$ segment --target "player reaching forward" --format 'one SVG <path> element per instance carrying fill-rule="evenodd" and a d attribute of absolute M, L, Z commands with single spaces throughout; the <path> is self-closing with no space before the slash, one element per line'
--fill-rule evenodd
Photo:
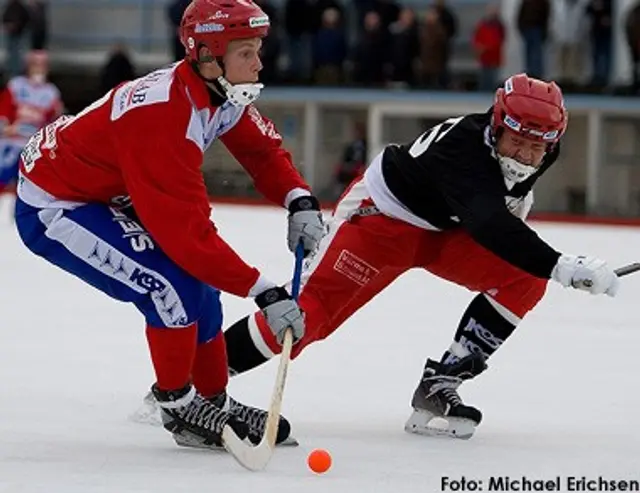
<path fill-rule="evenodd" d="M 180 445 L 220 445 L 223 426 L 228 423 L 241 438 L 247 436 L 256 443 L 262 436 L 266 412 L 233 401 L 225 392 L 228 376 L 219 289 L 242 297 L 253 297 L 277 339 L 291 326 L 297 340 L 304 335 L 303 315 L 288 293 L 243 261 L 218 233 L 210 218 L 211 211 L 200 167 L 204 153 L 214 139 L 220 139 L 254 179 L 255 185 L 268 199 L 289 208 L 289 244 L 292 250 L 302 240 L 307 251 L 315 249 L 324 229 L 317 202 L 294 167 L 272 123 L 261 116 L 252 104 L 262 87 L 258 82 L 260 40 L 267 34 L 270 19 L 250 0 L 194 0 L 184 13 L 180 33 L 188 54 L 185 60 L 119 86 L 74 117 L 62 117 L 31 138 L 21 158 L 16 221 L 22 241 L 33 252 L 118 300 L 134 303 L 145 317 L 148 343 L 157 380 L 152 389 L 162 409 L 163 423 Z M 286 440 L 290 427 L 281 419 L 278 441 Z"/>
<path fill-rule="evenodd" d="M 451 345 L 438 360 L 428 359 L 412 401 L 413 412 L 405 427 L 407 431 L 428 434 L 437 432 L 468 439 L 482 418 L 480 410 L 462 403 L 457 390 L 462 381 L 475 377 L 486 368 L 485 360 L 513 333 L 521 319 L 542 299 L 549 279 L 597 294 L 616 295 L 619 279 L 607 263 L 596 258 L 560 253 L 546 243 L 524 222 L 533 202 L 532 187 L 557 159 L 568 118 L 559 86 L 520 74 L 509 78 L 496 94 L 493 106 L 485 113 L 447 119 L 406 145 L 388 145 L 370 164 L 363 177 L 354 181 L 339 201 L 317 253 L 306 264 L 299 304 L 305 313 L 306 334 L 292 353 L 296 357 L 307 344 L 326 338 L 361 307 L 409 268 L 420 268 L 478 293 L 462 316 Z M 260 312 L 237 322 L 226 331 L 229 365 L 232 372 L 242 373 L 261 364 L 279 352 L 279 347 Z M 434 417 L 444 417 L 449 424 L 445 431 L 429 426 Z"/>

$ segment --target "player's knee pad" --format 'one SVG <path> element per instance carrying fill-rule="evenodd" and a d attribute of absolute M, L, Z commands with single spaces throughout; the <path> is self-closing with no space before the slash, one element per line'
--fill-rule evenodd
<path fill-rule="evenodd" d="M 548 280 L 542 279 L 529 275 L 523 275 L 509 284 L 497 290 L 496 296 L 492 296 L 498 303 L 521 319 L 531 310 L 532 310 L 543 297 L 546 291 Z"/>

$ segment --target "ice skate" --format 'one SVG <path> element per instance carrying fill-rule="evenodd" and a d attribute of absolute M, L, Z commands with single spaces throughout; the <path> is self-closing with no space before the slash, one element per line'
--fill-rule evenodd
<path fill-rule="evenodd" d="M 482 413 L 475 407 L 464 405 L 457 391 L 461 383 L 476 376 L 486 369 L 486 364 L 483 355 L 474 352 L 451 365 L 444 365 L 430 359 L 427 360 L 422 378 L 413 396 L 412 402 L 413 412 L 404 426 L 407 432 L 430 436 L 443 436 L 464 439 L 469 439 L 474 434 L 476 427 L 482 420 Z"/>
<path fill-rule="evenodd" d="M 219 407 L 223 405 L 228 407 L 227 412 L 245 422 L 249 428 L 248 437 L 252 444 L 258 444 L 263 434 L 268 412 L 263 410 L 242 404 L 229 396 L 225 392 L 211 399 Z M 163 424 L 159 407 L 153 392 L 149 392 L 144 398 L 141 407 L 130 417 L 133 422 L 158 426 Z M 298 441 L 290 435 L 291 426 L 287 419 L 281 416 L 276 441 L 276 446 L 298 446 Z M 177 444 L 185 447 L 221 449 L 220 445 L 212 444 L 203 445 L 200 440 L 193 439 L 183 434 L 173 436 Z M 228 402 L 224 403 L 226 398 Z"/>
<path fill-rule="evenodd" d="M 177 391 L 164 391 L 159 389 L 154 384 L 152 391 L 158 405 L 162 422 L 165 429 L 172 433 L 176 442 L 185 441 L 204 447 L 223 447 L 222 434 L 225 425 L 229 425 L 240 439 L 244 440 L 249 432 L 249 426 L 226 410 L 200 395 L 193 386 L 189 385 Z"/>
<path fill-rule="evenodd" d="M 257 445 L 262 438 L 268 413 L 267 411 L 242 404 L 231 397 L 225 392 L 209 399 L 208 400 L 248 426 L 248 439 L 253 445 Z M 290 436 L 290 423 L 282 415 L 280 417 L 276 442 L 276 446 L 295 446 L 299 445 L 296 439 Z M 195 448 L 211 448 L 215 449 L 220 447 L 215 445 L 203 444 L 199 441 L 194 441 L 183 435 L 174 435 L 175 440 L 178 445 Z"/>

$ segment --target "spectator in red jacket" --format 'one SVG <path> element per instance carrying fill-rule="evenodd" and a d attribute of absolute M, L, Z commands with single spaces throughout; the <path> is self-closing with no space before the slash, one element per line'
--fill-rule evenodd
<path fill-rule="evenodd" d="M 503 47 L 506 35 L 505 27 L 500 17 L 500 12 L 497 4 L 488 4 L 485 17 L 477 24 L 473 38 L 473 46 L 477 54 L 480 67 L 478 83 L 478 89 L 481 91 L 494 91 L 497 86 L 498 70 L 502 66 L 503 56 Z"/>

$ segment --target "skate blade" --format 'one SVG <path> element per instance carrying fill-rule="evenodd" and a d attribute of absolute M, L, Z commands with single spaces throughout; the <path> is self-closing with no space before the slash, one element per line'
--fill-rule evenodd
<path fill-rule="evenodd" d="M 200 438 L 187 432 L 182 432 L 182 433 L 172 435 L 176 444 L 182 447 L 220 451 L 225 451 L 224 446 L 213 444 L 204 444 Z M 282 442 L 277 444 L 276 447 L 295 447 L 299 446 L 299 442 L 293 437 L 289 437 Z M 251 446 L 256 446 L 249 439 L 245 439 L 246 443 Z"/>
<path fill-rule="evenodd" d="M 419 410 L 414 410 L 412 414 L 407 421 L 404 428 L 406 432 L 426 436 L 455 438 L 467 440 L 472 437 L 476 429 L 477 424 L 473 421 L 465 418 L 447 417 L 441 417 L 427 411 Z"/>
<path fill-rule="evenodd" d="M 174 442 L 179 446 L 188 448 L 203 449 L 225 452 L 225 448 L 221 445 L 213 444 L 207 444 L 203 443 L 202 438 L 185 431 L 178 434 L 173 434 Z"/>

